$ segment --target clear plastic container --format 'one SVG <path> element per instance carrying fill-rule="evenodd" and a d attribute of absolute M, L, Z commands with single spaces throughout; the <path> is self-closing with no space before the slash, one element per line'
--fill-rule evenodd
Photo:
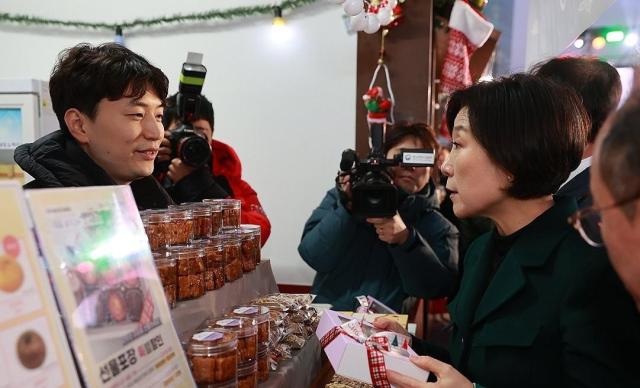
<path fill-rule="evenodd" d="M 269 366 L 269 359 L 268 355 L 269 351 L 269 347 L 268 344 L 260 344 L 258 348 L 257 360 L 258 368 L 258 381 L 261 382 L 267 381 L 269 378 L 270 369 Z"/>
<path fill-rule="evenodd" d="M 212 233 L 212 229 L 211 208 L 207 206 L 202 203 L 192 203 L 187 205 L 192 211 L 194 223 L 194 239 L 202 239 L 210 237 Z"/>
<path fill-rule="evenodd" d="M 234 331 L 237 335 L 238 339 L 238 363 L 244 363 L 258 360 L 257 359 L 258 341 L 257 333 L 258 329 L 255 319 L 230 315 L 228 316 L 208 320 L 206 326 L 210 328 L 217 328 Z"/>
<path fill-rule="evenodd" d="M 159 277 L 161 281 L 167 302 L 170 308 L 174 308 L 175 306 L 177 295 L 177 263 L 175 259 L 167 258 L 161 254 L 154 254 L 154 261 Z"/>
<path fill-rule="evenodd" d="M 184 245 L 180 246 L 171 246 L 168 251 L 171 258 L 177 261 L 177 301 L 201 297 L 205 293 L 204 282 L 204 273 L 205 269 L 204 262 L 204 249 L 193 246 Z"/>
<path fill-rule="evenodd" d="M 187 355 L 194 380 L 198 386 L 217 387 L 236 381 L 238 368 L 237 359 L 237 337 L 235 333 L 231 331 L 225 331 L 213 329 L 207 329 L 195 332 L 188 343 Z"/>
<path fill-rule="evenodd" d="M 258 370 L 257 361 L 252 362 L 238 365 L 237 376 L 237 388 L 253 388 L 257 387 L 258 383 Z"/>
<path fill-rule="evenodd" d="M 238 305 L 233 308 L 230 314 L 237 316 L 255 319 L 254 320 L 258 326 L 258 344 L 269 343 L 269 308 L 267 307 L 256 305 Z"/>
<path fill-rule="evenodd" d="M 188 244 L 193 238 L 193 215 L 190 209 L 171 208 L 167 212 L 169 219 L 169 223 L 168 232 L 170 245 L 181 245 Z"/>
<path fill-rule="evenodd" d="M 240 227 L 241 219 L 241 201 L 236 199 L 224 199 L 220 201 L 222 209 L 222 231 L 231 230 L 235 230 Z"/>
<path fill-rule="evenodd" d="M 166 212 L 162 210 L 148 210 L 140 213 L 143 225 L 148 238 L 150 247 L 152 251 L 156 251 L 166 249 L 170 241 L 169 234 L 169 224 L 170 218 Z"/>
<path fill-rule="evenodd" d="M 254 269 L 261 262 L 261 228 L 259 225 L 247 224 L 242 224 L 240 228 L 242 235 L 242 242 L 241 247 L 243 258 L 243 266 L 246 260 L 248 268 Z"/>
<path fill-rule="evenodd" d="M 225 268 L 224 251 L 222 239 L 218 237 L 209 238 L 195 241 L 194 240 L 193 245 L 203 248 L 204 252 L 205 272 L 204 276 L 205 280 L 205 291 L 213 290 L 221 288 L 225 283 L 225 276 L 224 272 Z"/>
<path fill-rule="evenodd" d="M 213 236 L 217 235 L 221 232 L 222 224 L 222 210 L 221 199 L 204 199 L 203 203 L 209 206 L 211 210 L 212 229 L 211 234 Z"/>
<path fill-rule="evenodd" d="M 230 282 L 239 279 L 243 274 L 241 247 L 241 237 L 236 233 L 231 232 L 221 235 L 223 243 L 225 266 L 225 276 L 226 282 Z"/>

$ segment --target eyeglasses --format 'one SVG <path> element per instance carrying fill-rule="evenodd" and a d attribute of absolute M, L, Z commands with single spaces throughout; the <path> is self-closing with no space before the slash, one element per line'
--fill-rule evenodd
<path fill-rule="evenodd" d="M 625 205 L 640 199 L 640 193 L 636 194 L 636 195 L 608 206 L 602 207 L 595 207 L 593 206 L 579 210 L 568 218 L 568 223 L 572 225 L 579 233 L 584 240 L 590 245 L 594 247 L 602 247 L 604 244 L 601 233 L 600 226 L 602 218 L 602 212 Z"/>

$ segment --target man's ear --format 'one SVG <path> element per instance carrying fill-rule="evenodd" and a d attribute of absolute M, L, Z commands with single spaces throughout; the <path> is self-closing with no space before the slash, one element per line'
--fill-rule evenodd
<path fill-rule="evenodd" d="M 65 112 L 64 119 L 68 129 L 71 135 L 81 144 L 89 144 L 89 139 L 87 133 L 86 128 L 89 118 L 84 114 L 75 108 L 70 108 Z"/>

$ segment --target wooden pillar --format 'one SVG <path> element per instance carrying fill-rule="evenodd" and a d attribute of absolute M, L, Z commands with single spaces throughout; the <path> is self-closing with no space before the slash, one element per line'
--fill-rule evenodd
<path fill-rule="evenodd" d="M 407 0 L 402 6 L 404 18 L 399 26 L 391 29 L 385 40 L 385 62 L 389 69 L 391 82 L 396 101 L 395 112 L 395 121 L 404 120 L 425 122 L 432 125 L 434 120 L 433 113 L 433 37 L 433 7 L 432 0 Z M 378 33 L 370 35 L 363 32 L 358 32 L 357 57 L 356 124 L 356 150 L 361 158 L 365 157 L 369 151 L 368 134 L 368 126 L 366 120 L 366 112 L 361 97 L 367 90 L 377 64 L 382 34 L 382 28 Z M 386 83 L 382 69 L 378 75 L 375 86 L 383 86 L 386 92 Z"/>

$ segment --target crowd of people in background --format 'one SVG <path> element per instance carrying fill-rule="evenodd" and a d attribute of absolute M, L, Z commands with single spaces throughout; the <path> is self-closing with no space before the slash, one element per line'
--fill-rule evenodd
<path fill-rule="evenodd" d="M 483 82 L 453 93 L 446 108 L 446 123 L 452 135 L 451 147 L 440 147 L 431 128 L 422 123 L 401 123 L 387 129 L 384 153 L 390 159 L 403 149 L 433 149 L 436 154 L 435 168 L 398 166 L 387 170 L 399 196 L 397 214 L 386 218 L 363 218 L 351 213 L 352 187 L 348 175 L 340 175 L 304 225 L 298 250 L 303 260 L 317 272 L 311 289 L 319 301 L 342 311 L 356 308 L 355 295 L 372 295 L 397 311 L 409 297 L 433 298 L 450 297 L 451 343 L 447 350 L 414 339 L 413 348 L 423 355 L 412 362 L 431 372 L 439 387 L 563 386 L 624 387 L 637 385 L 640 378 L 633 351 L 640 348 L 640 134 L 640 90 L 635 90 L 618 111 L 622 84 L 615 68 L 600 60 L 583 58 L 556 58 L 536 66 L 531 72 Z M 164 73 L 139 55 L 118 44 L 79 45 L 62 52 L 50 78 L 50 94 L 61 130 L 15 149 L 15 160 L 34 180 L 24 188 L 130 185 L 140 210 L 211 198 L 241 199 L 243 222 L 260 224 L 264 245 L 272 228 L 255 191 L 243 180 L 240 160 L 232 147 L 214 139 L 214 109 L 205 97 L 191 125 L 211 145 L 212 157 L 203 167 L 193 168 L 171 156 L 169 136 L 181 124 L 174 95 L 168 98 L 168 80 Z M 417 387 L 426 384 L 388 370 L 389 381 L 399 387 Z M 384 319 L 375 322 L 382 329 L 405 332 L 398 324 Z M 159 159 L 170 164 L 166 173 L 153 172 Z"/>

